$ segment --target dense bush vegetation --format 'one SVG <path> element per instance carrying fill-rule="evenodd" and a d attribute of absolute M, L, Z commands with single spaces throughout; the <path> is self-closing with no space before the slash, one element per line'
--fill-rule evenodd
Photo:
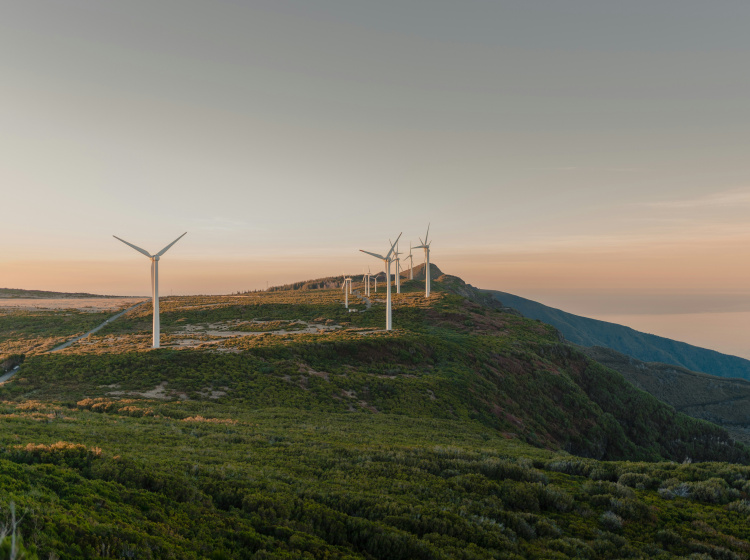
<path fill-rule="evenodd" d="M 166 349 L 146 352 L 148 319 L 145 305 L 90 339 L 61 352 L 27 357 L 16 379 L 0 388 L 0 506 L 13 502 L 26 514 L 20 529 L 29 555 L 48 557 L 412 559 L 617 558 L 745 558 L 749 552 L 750 470 L 746 448 L 735 445 L 719 427 L 681 415 L 560 341 L 553 329 L 466 295 L 470 289 L 455 279 L 435 283 L 436 295 L 429 303 L 408 281 L 395 301 L 393 333 L 374 330 L 383 321 L 382 304 L 351 314 L 342 309 L 338 290 L 280 291 L 219 298 L 170 298 L 163 303 Z M 299 321 L 336 326 L 335 330 L 268 334 Z M 249 325 L 242 336 L 225 337 L 210 333 L 228 324 Z M 206 346 L 180 346 L 191 337 Z"/>

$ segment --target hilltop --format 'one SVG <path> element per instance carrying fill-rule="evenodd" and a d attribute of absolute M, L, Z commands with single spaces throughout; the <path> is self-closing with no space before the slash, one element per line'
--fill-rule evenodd
<path fill-rule="evenodd" d="M 7 429 L 0 432 L 0 493 L 27 513 L 22 528 L 26 549 L 43 557 L 253 558 L 258 559 L 435 559 L 678 558 L 693 554 L 742 559 L 750 533 L 744 520 L 750 512 L 750 455 L 723 428 L 679 413 L 561 339 L 556 329 L 527 318 L 437 267 L 432 298 L 425 298 L 422 281 L 403 281 L 402 294 L 394 294 L 394 331 L 384 332 L 383 288 L 367 302 L 355 293 L 344 310 L 340 287 L 277 290 L 227 296 L 167 297 L 161 301 L 162 349 L 149 350 L 151 303 L 144 303 L 89 337 L 55 353 L 34 350 L 35 340 L 64 327 L 33 310 L 21 316 L 0 313 L 0 327 L 11 333 L 4 344 L 30 348 L 17 376 L 0 387 L 0 415 Z M 87 318 L 72 315 L 71 331 Z"/>
<path fill-rule="evenodd" d="M 581 346 L 588 347 L 598 346 L 612 349 L 642 361 L 664 363 L 682 367 L 692 371 L 705 373 L 717 376 L 750 379 L 750 360 L 745 359 L 662 337 L 637 331 L 625 326 L 579 316 L 501 291 L 484 290 L 505 304 L 518 310 L 523 316 L 550 324 L 560 331 L 566 340 Z"/>
<path fill-rule="evenodd" d="M 354 274 L 323 277 L 310 280 L 305 280 L 271 287 L 266 291 L 302 291 L 340 288 L 345 277 L 349 276 L 355 281 L 361 282 L 363 275 L 362 271 Z M 413 266 L 413 272 L 414 280 L 424 280 L 425 276 L 425 264 Z M 443 275 L 442 271 L 436 266 L 431 264 L 430 276 L 433 281 Z M 385 271 L 377 271 L 371 272 L 372 278 L 377 278 L 378 282 L 384 281 L 386 276 Z M 400 271 L 402 280 L 408 279 L 409 274 L 408 269 Z M 394 269 L 391 274 L 391 279 L 395 280 L 395 264 Z M 244 292 L 248 294 L 253 292 Z"/>

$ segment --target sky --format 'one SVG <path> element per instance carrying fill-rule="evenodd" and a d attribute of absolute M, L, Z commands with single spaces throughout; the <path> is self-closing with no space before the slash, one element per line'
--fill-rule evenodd
<path fill-rule="evenodd" d="M 745 224 L 750 205 L 750 74 L 745 70 L 750 53 L 750 4 L 744 0 L 513 0 L 379 0 L 235 0 L 88 0 L 0 1 L 0 197 L 0 287 L 129 294 L 149 293 L 149 264 L 146 258 L 112 238 L 113 233 L 154 253 L 185 231 L 189 233 L 160 261 L 161 294 L 222 293 L 377 267 L 378 262 L 357 250 L 385 251 L 395 235 L 416 245 L 431 222 L 432 262 L 478 287 L 507 291 L 590 317 L 614 317 L 634 327 L 750 357 L 750 346 L 741 335 L 750 327 L 750 228 Z"/>

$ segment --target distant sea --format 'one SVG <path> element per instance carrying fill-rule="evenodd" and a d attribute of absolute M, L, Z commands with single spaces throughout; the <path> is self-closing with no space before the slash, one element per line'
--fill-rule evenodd
<path fill-rule="evenodd" d="M 627 326 L 636 330 L 680 341 L 728 354 L 750 359 L 750 312 L 717 312 L 666 314 L 622 314 L 586 314 L 588 317 Z"/>

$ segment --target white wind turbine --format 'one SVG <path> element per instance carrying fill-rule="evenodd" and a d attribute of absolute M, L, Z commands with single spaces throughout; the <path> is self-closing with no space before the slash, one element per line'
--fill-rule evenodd
<path fill-rule="evenodd" d="M 367 272 L 363 272 L 362 283 L 363 283 L 364 293 L 365 297 L 369 297 L 370 293 L 369 292 L 370 278 L 369 269 Z"/>
<path fill-rule="evenodd" d="M 351 278 L 345 277 L 342 286 L 342 290 L 344 291 L 345 297 L 345 308 L 348 309 L 348 299 L 349 291 L 351 288 Z M 347 290 L 347 285 L 349 286 L 349 290 Z"/>
<path fill-rule="evenodd" d="M 152 330 L 153 337 L 152 348 L 160 348 L 160 330 L 159 307 L 158 276 L 158 264 L 160 257 L 164 254 L 178 241 L 188 232 L 185 232 L 180 236 L 157 253 L 152 255 L 143 249 L 132 244 L 114 235 L 112 236 L 151 259 L 152 263 L 151 268 L 151 281 L 153 312 L 153 325 Z"/>
<path fill-rule="evenodd" d="M 424 241 L 419 237 L 421 245 L 413 248 L 423 248 L 425 253 L 425 281 L 426 297 L 430 297 L 430 263 L 429 259 L 430 253 L 430 243 L 428 241 L 429 230 L 430 224 L 428 224 L 427 232 Z"/>
<path fill-rule="evenodd" d="M 391 264 L 394 260 L 392 256 L 396 244 L 402 234 L 400 233 L 396 240 L 396 242 L 392 244 L 389 251 L 386 256 L 384 256 L 374 253 L 362 250 L 359 250 L 362 252 L 383 260 L 386 266 L 386 284 L 387 288 L 386 305 L 386 330 L 392 330 L 392 316 L 391 293 L 391 284 L 390 280 L 391 272 Z"/>
<path fill-rule="evenodd" d="M 413 263 L 412 248 L 410 244 L 410 250 L 409 255 L 403 260 L 409 260 L 410 264 L 409 273 L 409 280 L 413 280 Z"/>
<path fill-rule="evenodd" d="M 396 250 L 394 251 L 394 255 L 395 259 L 394 260 L 396 264 L 396 272 L 395 277 L 396 293 L 400 295 L 400 260 L 399 255 L 401 254 L 398 249 L 398 240 L 396 243 Z M 390 277 L 389 280 L 390 283 Z M 389 241 L 390 243 L 390 238 Z"/>

